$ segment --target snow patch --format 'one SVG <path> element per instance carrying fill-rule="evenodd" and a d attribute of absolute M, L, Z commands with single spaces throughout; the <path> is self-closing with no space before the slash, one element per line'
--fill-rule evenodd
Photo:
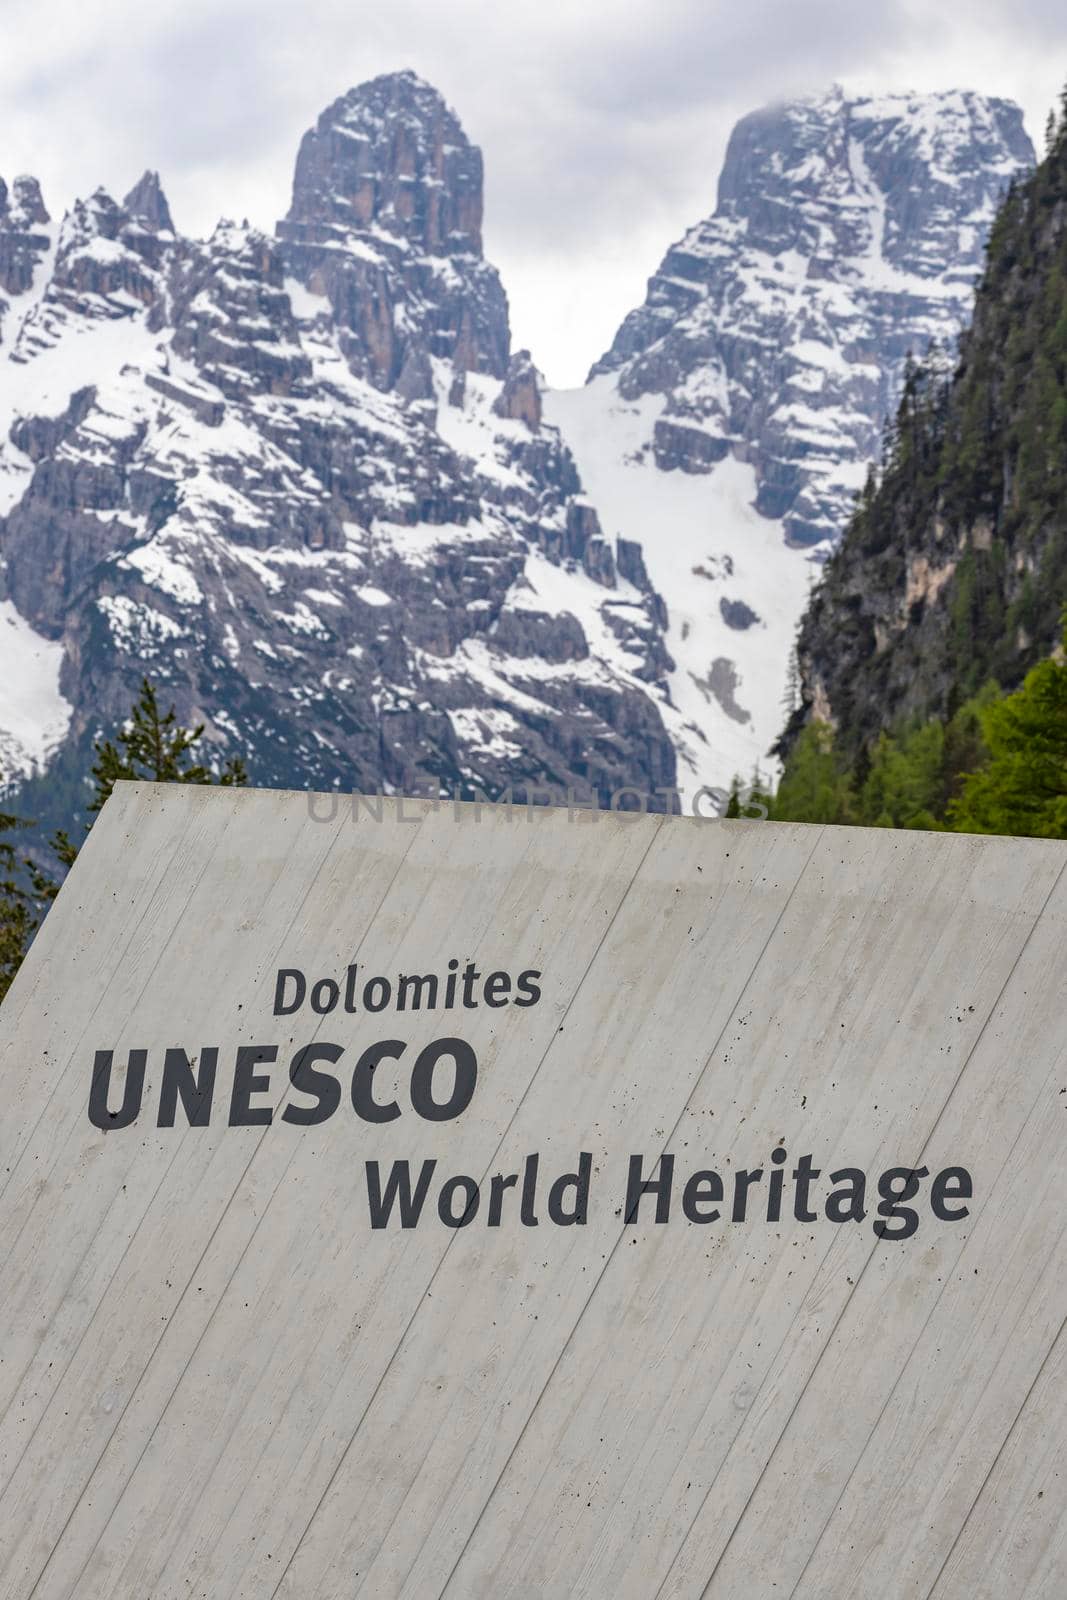
<path fill-rule="evenodd" d="M 652 585 L 669 601 L 667 647 L 677 666 L 669 678 L 670 702 L 659 707 L 679 755 L 679 787 L 688 797 L 703 785 L 726 788 L 735 773 L 748 778 L 757 762 L 765 774 L 771 767 L 767 751 L 780 731 L 789 651 L 807 598 L 813 566 L 809 553 L 785 545 L 782 522 L 762 517 L 754 508 L 756 485 L 753 467 L 728 457 L 706 475 L 659 471 L 646 448 L 664 397 L 652 394 L 630 404 L 619 399 L 612 375 L 603 375 L 579 390 L 548 392 L 545 413 L 563 431 L 608 536 L 639 540 Z M 742 633 L 725 625 L 719 606 L 720 597 L 744 601 L 761 620 Z M 734 674 L 730 696 L 725 694 L 729 666 Z"/>
<path fill-rule="evenodd" d="M 195 606 L 203 603 L 203 593 L 188 566 L 174 558 L 167 550 L 161 540 L 154 540 L 128 554 L 119 564 L 139 571 L 146 582 L 184 605 Z"/>
<path fill-rule="evenodd" d="M 330 310 L 328 298 L 323 294 L 314 293 L 297 280 L 287 277 L 284 281 L 284 287 L 289 299 L 294 317 L 299 321 L 312 320 Z"/>
<path fill-rule="evenodd" d="M 1 600 L 0 611 L 0 784 L 42 770 L 68 730 L 73 709 L 60 692 L 59 681 L 64 652 L 62 644 L 37 634 L 9 600 Z"/>
<path fill-rule="evenodd" d="M 96 603 L 98 608 L 107 619 L 113 638 L 120 649 L 151 659 L 158 655 L 160 646 L 183 635 L 181 627 L 168 616 L 154 608 L 121 595 L 100 597 Z"/>
<path fill-rule="evenodd" d="M 364 604 L 374 607 L 385 607 L 390 606 L 394 603 L 391 597 L 375 585 L 367 584 L 356 589 L 355 594 Z"/>

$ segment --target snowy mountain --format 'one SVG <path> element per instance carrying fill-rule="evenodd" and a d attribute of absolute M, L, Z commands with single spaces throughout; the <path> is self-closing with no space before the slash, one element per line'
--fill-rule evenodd
<path fill-rule="evenodd" d="M 667 604 L 672 670 L 665 716 L 678 754 L 682 790 L 752 772 L 780 730 L 790 650 L 812 573 L 840 532 L 895 401 L 908 351 L 921 353 L 935 340 L 950 352 L 968 315 L 996 202 L 1012 177 L 1034 160 L 1017 106 L 971 93 L 850 99 L 836 88 L 825 96 L 761 110 L 739 122 L 728 145 L 715 212 L 668 251 L 641 306 L 627 317 L 583 389 L 547 395 L 546 415 L 561 427 L 606 530 L 641 542 L 650 579 Z"/>
<path fill-rule="evenodd" d="M 290 211 L 270 235 L 224 221 L 207 241 L 178 233 L 157 176 L 148 172 L 121 202 L 100 190 L 53 223 L 32 178 L 0 190 L 0 779 L 41 769 L 85 771 L 85 743 L 125 714 L 146 670 L 185 722 L 203 721 L 218 760 L 240 752 L 260 784 L 354 788 L 594 791 L 692 789 L 749 770 L 779 731 L 786 658 L 812 563 L 841 524 L 910 347 L 953 337 L 964 317 L 997 193 L 1031 153 L 1016 108 L 970 95 L 849 102 L 840 93 L 746 117 L 732 138 L 715 215 L 674 247 L 583 391 L 546 396 L 528 353 L 511 353 L 506 294 L 482 251 L 482 158 L 435 89 L 400 72 L 355 88 L 326 109 L 299 145 Z"/>
<path fill-rule="evenodd" d="M 121 203 L 99 190 L 54 226 L 31 179 L 0 191 L 0 675 L 0 760 L 9 779 L 124 716 L 145 670 L 186 721 L 203 720 L 218 757 L 244 752 L 255 781 L 274 785 L 521 790 L 540 782 L 606 796 L 627 783 L 649 793 L 674 781 L 674 756 L 659 710 L 666 670 L 661 610 L 633 544 L 608 545 L 558 432 L 542 420 L 539 387 L 527 353 L 511 356 L 506 295 L 481 250 L 482 158 L 437 92 L 408 72 L 368 82 L 328 107 L 300 145 L 289 214 L 272 236 L 223 222 L 207 242 L 178 236 L 157 177 L 148 173 Z"/>

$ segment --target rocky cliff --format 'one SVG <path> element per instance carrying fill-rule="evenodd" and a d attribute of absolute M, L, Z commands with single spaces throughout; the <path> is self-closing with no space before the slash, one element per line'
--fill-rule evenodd
<path fill-rule="evenodd" d="M 810 585 L 846 516 L 901 380 L 906 350 L 953 342 L 965 316 L 997 195 L 1030 154 L 1017 108 L 970 94 L 849 100 L 839 91 L 744 118 L 730 142 L 715 213 L 674 246 L 583 391 L 546 396 L 529 352 L 511 352 L 506 295 L 482 248 L 482 158 L 438 93 L 409 72 L 364 83 L 330 105 L 300 142 L 289 213 L 270 234 L 224 221 L 207 241 L 179 234 L 157 175 L 148 172 L 121 201 L 100 190 L 53 221 L 32 178 L 0 186 L 0 761 L 3 775 L 83 769 L 86 741 L 125 713 L 146 670 L 185 721 L 203 721 L 217 758 L 243 753 L 258 783 L 482 789 L 685 790 L 750 771 L 778 733 L 789 646 Z"/>
<path fill-rule="evenodd" d="M 542 420 L 539 382 L 527 352 L 511 355 L 506 296 L 481 247 L 482 158 L 437 92 L 408 72 L 355 88 L 326 109 L 299 146 L 290 212 L 271 235 L 224 221 L 206 242 L 178 235 L 157 177 L 147 173 L 121 203 L 100 190 L 53 227 L 31 179 L 0 190 L 0 669 L 0 757 L 10 778 L 80 743 L 124 714 L 145 671 L 185 721 L 203 721 L 216 756 L 244 753 L 254 781 L 269 785 L 517 790 L 544 783 L 607 795 L 626 784 L 648 793 L 674 783 L 674 754 L 658 708 L 670 663 L 663 644 L 663 611 L 635 545 L 606 540 L 559 431 Z"/>
<path fill-rule="evenodd" d="M 803 699 L 783 742 L 787 750 L 806 721 L 817 718 L 834 726 L 841 759 L 859 768 L 877 734 L 931 718 L 946 719 L 989 679 L 1009 690 L 1061 641 L 1061 610 L 1067 599 L 1067 114 L 1043 163 L 1009 193 L 995 224 L 970 328 L 954 373 L 928 365 L 909 372 L 903 402 L 886 442 L 883 471 L 873 477 L 804 618 L 799 644 Z"/>
<path fill-rule="evenodd" d="M 23 176 L 16 178 L 10 192 L 6 183 L 0 178 L 0 340 L 3 336 L 3 323 L 12 301 L 32 290 L 36 275 L 50 247 L 49 218 L 36 179 Z"/>
<path fill-rule="evenodd" d="M 608 531 L 641 540 L 650 576 L 669 606 L 669 724 L 688 782 L 725 781 L 762 759 L 779 728 L 790 646 L 811 582 L 847 520 L 889 411 L 896 406 L 908 351 L 924 352 L 932 340 L 951 350 L 968 316 L 997 199 L 1033 156 L 1017 106 L 971 93 L 850 98 L 838 91 L 760 111 L 739 122 L 727 148 L 715 212 L 670 249 L 649 284 L 645 303 L 627 317 L 583 390 L 549 397 L 548 415 L 561 425 Z"/>

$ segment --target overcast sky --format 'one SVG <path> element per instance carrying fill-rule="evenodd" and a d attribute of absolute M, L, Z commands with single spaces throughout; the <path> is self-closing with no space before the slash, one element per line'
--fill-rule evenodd
<path fill-rule="evenodd" d="M 1023 106 L 1035 146 L 1067 72 L 1067 4 L 1059 0 L 554 0 L 64 0 L 2 0 L 0 176 L 30 171 L 40 176 L 52 214 L 101 183 L 121 197 L 146 166 L 160 170 L 179 230 L 204 234 L 224 214 L 268 227 L 287 210 L 293 161 L 300 136 L 325 105 L 350 86 L 383 71 L 412 67 L 442 90 L 485 155 L 487 254 L 501 269 L 511 302 L 513 333 L 557 385 L 580 382 L 674 238 L 712 208 L 725 141 L 736 118 L 761 103 L 841 82 L 849 89 L 972 88 L 1013 98 Z"/>

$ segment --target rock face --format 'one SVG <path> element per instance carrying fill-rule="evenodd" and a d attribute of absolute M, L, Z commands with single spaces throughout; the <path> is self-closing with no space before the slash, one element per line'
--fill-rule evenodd
<path fill-rule="evenodd" d="M 629 316 L 591 375 L 617 371 L 622 398 L 665 393 L 668 402 L 652 435 L 656 461 L 663 470 L 707 471 L 729 451 L 756 467 L 758 510 L 782 521 L 788 540 L 806 545 L 839 535 L 867 462 L 876 454 L 879 424 L 896 403 L 901 368 L 908 351 L 922 352 L 932 340 L 952 342 L 968 314 L 997 197 L 1034 158 L 1018 106 L 972 94 L 849 100 L 838 90 L 821 99 L 766 109 L 742 119 L 729 142 L 715 214 L 671 248 L 651 282 L 645 304 Z"/>
<path fill-rule="evenodd" d="M 582 391 L 547 396 L 528 351 L 511 352 L 506 294 L 482 251 L 482 158 L 435 89 L 401 72 L 353 89 L 325 110 L 298 149 L 290 211 L 270 235 L 224 221 L 207 242 L 177 235 L 158 175 L 147 172 L 121 202 L 99 190 L 54 225 L 32 178 L 0 187 L 0 684 L 0 778 L 35 769 L 124 715 L 146 670 L 185 720 L 203 720 L 219 758 L 242 752 L 259 783 L 500 790 L 541 784 L 595 791 L 724 785 L 762 759 L 780 728 L 789 649 L 809 588 L 848 512 L 911 348 L 953 341 L 966 312 L 997 194 L 1031 154 L 1016 107 L 970 94 L 849 101 L 839 92 L 746 117 L 730 141 L 716 212 L 674 247 Z"/>
<path fill-rule="evenodd" d="M 920 368 L 910 371 L 901 408 L 888 438 L 883 470 L 866 491 L 806 611 L 797 644 L 802 695 L 782 742 L 786 752 L 809 718 L 832 724 L 839 754 L 848 768 L 860 770 L 879 734 L 935 719 L 946 720 L 991 680 L 1007 691 L 1016 688 L 1028 670 L 1061 646 L 1067 565 L 1067 124 L 1063 121 L 1043 163 L 1009 195 L 998 216 L 959 363 L 950 375 Z"/>
<path fill-rule="evenodd" d="M 326 295 L 350 367 L 384 387 L 407 379 L 408 398 L 432 398 L 428 358 L 450 361 L 460 370 L 504 377 L 508 366 L 509 334 L 506 298 L 497 273 L 482 257 L 483 174 L 481 152 L 469 143 L 456 117 L 435 90 L 409 72 L 383 77 L 348 93 L 327 109 L 303 139 L 297 159 L 290 212 L 277 231 L 293 269 L 314 293 Z"/>
<path fill-rule="evenodd" d="M 778 731 L 791 639 L 807 593 L 812 561 L 821 562 L 842 530 L 879 443 L 883 419 L 895 406 L 908 350 L 923 353 L 932 340 L 951 348 L 967 316 L 997 198 L 1034 156 L 1017 106 L 969 93 L 851 99 L 836 89 L 823 97 L 764 109 L 740 121 L 728 145 L 716 211 L 668 251 L 641 307 L 628 315 L 584 390 L 549 397 L 547 415 L 562 426 L 608 531 L 641 540 L 649 572 L 670 612 L 672 733 L 692 780 L 723 781 L 762 757 Z M 727 681 L 720 660 L 732 666 L 728 702 L 713 687 Z M 740 603 L 753 619 L 739 630 Z"/>
<path fill-rule="evenodd" d="M 4 323 L 12 300 L 28 293 L 33 287 L 35 276 L 50 246 L 49 220 L 37 180 L 23 176 L 15 179 L 12 189 L 0 177 L 0 344 L 4 336 Z"/>
<path fill-rule="evenodd" d="M 406 72 L 355 88 L 325 111 L 299 147 L 291 210 L 272 236 L 224 222 L 205 243 L 176 236 L 158 177 L 147 173 L 121 204 L 101 191 L 74 206 L 56 232 L 28 181 L 0 194 L 0 284 L 7 302 L 0 352 L 0 663 L 8 622 L 19 661 L 34 660 L 37 738 L 0 695 L 0 757 L 10 778 L 123 716 L 145 671 L 186 722 L 203 720 L 217 756 L 244 753 L 255 782 L 271 785 L 524 792 L 541 783 L 606 796 L 626 784 L 647 793 L 674 784 L 674 755 L 659 709 L 670 664 L 663 642 L 664 614 L 638 551 L 606 540 L 558 431 L 542 421 L 539 380 L 526 352 L 511 359 L 506 299 L 497 274 L 481 255 L 482 159 L 436 91 Z"/>

